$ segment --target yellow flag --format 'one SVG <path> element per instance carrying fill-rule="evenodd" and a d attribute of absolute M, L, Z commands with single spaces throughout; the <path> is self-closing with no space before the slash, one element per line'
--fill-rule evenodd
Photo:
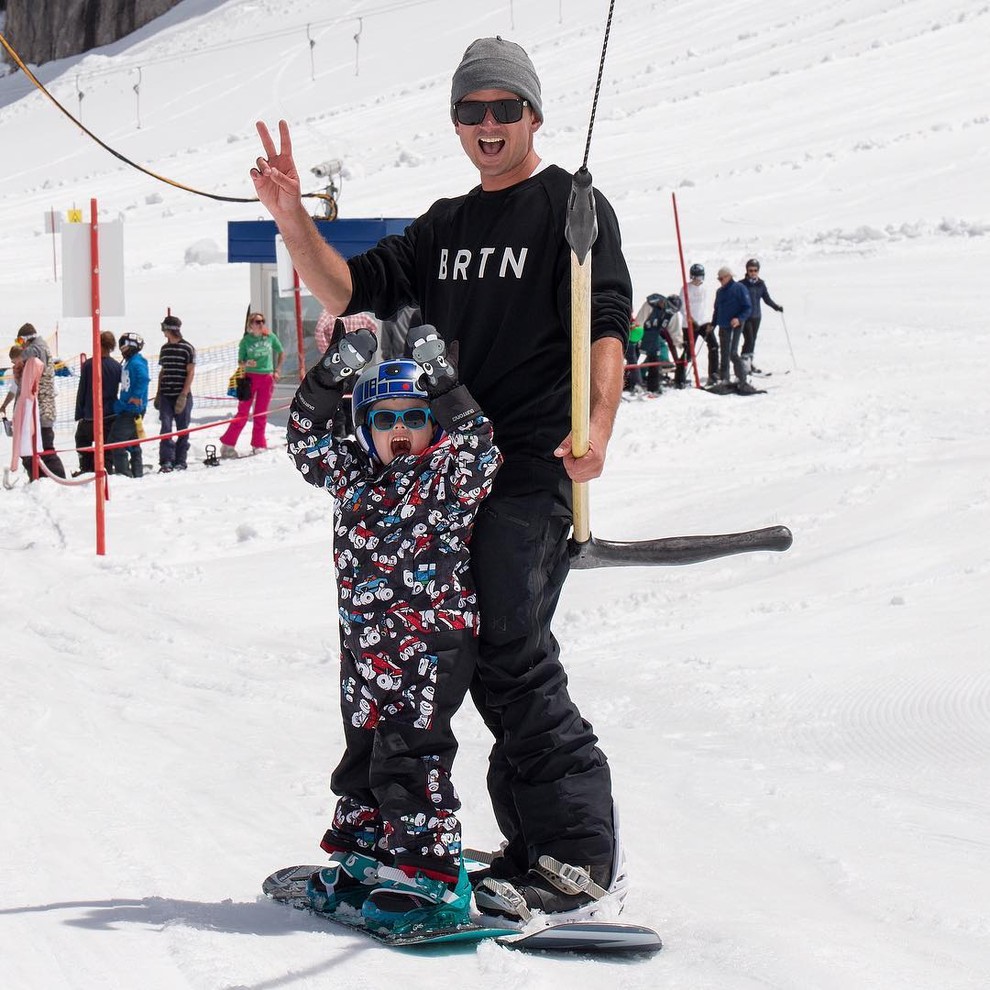
<path fill-rule="evenodd" d="M 83 214 L 81 209 L 71 209 L 67 211 L 67 219 L 69 223 L 83 223 Z"/>

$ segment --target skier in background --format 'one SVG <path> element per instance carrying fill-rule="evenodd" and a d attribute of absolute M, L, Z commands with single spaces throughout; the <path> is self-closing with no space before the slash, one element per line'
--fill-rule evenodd
<path fill-rule="evenodd" d="M 746 277 L 741 281 L 749 293 L 752 306 L 751 315 L 745 320 L 741 355 L 748 372 L 761 374 L 761 370 L 753 366 L 756 341 L 762 317 L 761 302 L 765 302 L 776 311 L 783 313 L 784 307 L 778 304 L 770 297 L 766 284 L 760 277 L 760 262 L 752 257 L 746 263 Z"/>
<path fill-rule="evenodd" d="M 708 359 L 707 386 L 715 385 L 719 379 L 719 351 L 718 334 L 711 322 L 698 323 L 709 311 L 707 296 L 707 291 L 704 286 L 705 271 L 704 266 L 699 263 L 693 263 L 690 268 L 688 284 L 684 287 L 690 313 L 690 323 L 697 351 L 697 342 L 700 337 L 706 341 Z"/>
<path fill-rule="evenodd" d="M 613 209 L 596 189 L 598 235 L 591 252 L 591 335 L 590 450 L 580 459 L 573 457 L 570 429 L 570 250 L 564 232 L 572 176 L 540 161 L 533 140 L 544 120 L 540 80 L 523 48 L 500 38 L 481 38 L 470 44 L 453 76 L 448 112 L 463 150 L 478 171 L 481 185 L 464 196 L 439 200 L 400 235 L 385 238 L 373 249 L 346 261 L 323 241 L 302 201 L 288 127 L 280 120 L 278 150 L 265 124 L 257 124 L 264 151 L 251 173 L 259 199 L 273 216 L 302 280 L 332 313 L 370 311 L 387 318 L 403 304 L 416 305 L 449 345 L 458 344 L 458 372 L 492 420 L 505 463 L 478 518 L 472 541 L 472 570 L 478 590 L 482 626 L 472 698 L 494 738 L 487 779 L 497 820 L 507 842 L 474 892 L 479 908 L 520 920 L 534 908 L 549 913 L 593 911 L 606 894 L 624 891 L 625 878 L 615 824 L 609 768 L 592 729 L 571 700 L 551 623 L 568 569 L 572 481 L 585 482 L 601 475 L 620 397 L 632 291 Z M 543 855 L 574 868 L 581 885 L 547 874 L 538 861 Z"/>
<path fill-rule="evenodd" d="M 738 351 L 744 324 L 752 310 L 749 294 L 740 282 L 736 282 L 730 267 L 722 266 L 717 275 L 720 286 L 715 295 L 712 323 L 718 329 L 720 341 L 720 381 L 712 390 L 724 393 L 735 391 L 741 394 L 752 394 L 756 390 L 747 382 L 747 368 Z M 734 388 L 730 378 L 730 362 L 738 378 Z"/>
<path fill-rule="evenodd" d="M 287 447 L 305 481 L 328 492 L 335 499 L 334 552 L 340 616 L 342 709 L 346 750 L 330 781 L 339 803 L 321 844 L 331 863 L 311 876 L 307 891 L 313 909 L 330 914 L 343 904 L 362 912 L 366 925 L 395 932 L 448 928 L 470 923 L 471 888 L 461 857 L 460 804 L 449 776 L 457 745 L 449 723 L 468 690 L 476 665 L 478 625 L 477 599 L 470 573 L 468 546 L 474 516 L 491 487 L 501 459 L 492 439 L 492 428 L 446 358 L 444 343 L 430 326 L 420 327 L 411 339 L 415 360 L 399 359 L 365 367 L 377 349 L 376 337 L 367 327 L 348 333 L 339 319 L 327 354 L 307 373 L 290 406 Z M 355 438 L 335 439 L 331 422 L 351 381 Z"/>

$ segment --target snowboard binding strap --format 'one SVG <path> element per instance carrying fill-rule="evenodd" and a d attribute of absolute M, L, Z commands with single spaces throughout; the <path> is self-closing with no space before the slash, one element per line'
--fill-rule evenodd
<path fill-rule="evenodd" d="M 559 890 L 566 894 L 585 894 L 594 900 L 600 900 L 608 895 L 608 891 L 593 880 L 588 870 L 563 863 L 550 856 L 544 855 L 539 858 L 534 870 L 545 878 Z"/>
<path fill-rule="evenodd" d="M 523 922 L 530 922 L 532 914 L 523 896 L 512 884 L 489 877 L 482 881 L 482 887 L 494 894 L 504 902 L 504 907 Z"/>

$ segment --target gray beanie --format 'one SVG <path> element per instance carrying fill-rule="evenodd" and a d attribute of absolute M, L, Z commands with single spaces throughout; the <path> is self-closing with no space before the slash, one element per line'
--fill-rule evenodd
<path fill-rule="evenodd" d="M 516 94 L 527 101 L 535 115 L 542 121 L 543 117 L 540 82 L 533 64 L 522 46 L 498 37 L 477 39 L 469 45 L 452 79 L 451 102 L 451 114 L 453 119 L 453 105 L 472 92 L 487 89 L 502 89 Z"/>

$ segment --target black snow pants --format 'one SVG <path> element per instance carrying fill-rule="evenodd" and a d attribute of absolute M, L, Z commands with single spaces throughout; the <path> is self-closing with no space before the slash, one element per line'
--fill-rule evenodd
<path fill-rule="evenodd" d="M 559 646 L 549 627 L 569 568 L 567 541 L 571 519 L 555 513 L 555 497 L 548 491 L 523 495 L 491 495 L 481 506 L 472 538 L 472 572 L 479 597 L 481 632 L 478 667 L 470 690 L 476 707 L 495 738 L 489 765 L 488 786 L 498 824 L 508 842 L 506 854 L 523 872 L 545 853 L 576 866 L 610 864 L 614 844 L 610 771 L 590 724 L 583 719 L 567 692 L 567 678 L 559 659 Z"/>
<path fill-rule="evenodd" d="M 747 358 L 751 361 L 755 353 L 755 346 L 761 322 L 761 317 L 747 319 L 744 324 L 743 337 L 743 341 L 741 351 L 743 358 Z"/>

